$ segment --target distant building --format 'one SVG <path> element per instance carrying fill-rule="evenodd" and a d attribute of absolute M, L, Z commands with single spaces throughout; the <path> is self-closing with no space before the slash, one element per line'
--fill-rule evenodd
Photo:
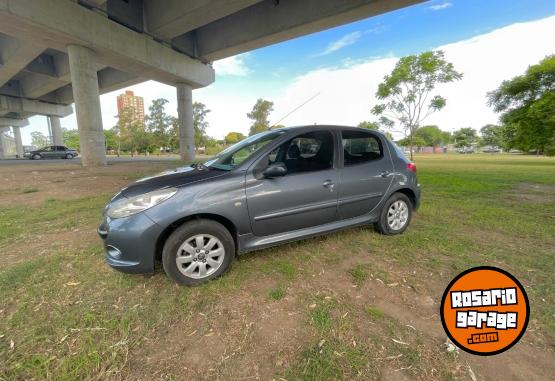
<path fill-rule="evenodd" d="M 134 118 L 144 123 L 145 114 L 144 113 L 144 102 L 143 97 L 135 96 L 133 91 L 126 90 L 124 94 L 119 95 L 117 98 L 118 116 L 120 116 L 124 109 L 128 108 L 132 109 L 134 114 Z"/>

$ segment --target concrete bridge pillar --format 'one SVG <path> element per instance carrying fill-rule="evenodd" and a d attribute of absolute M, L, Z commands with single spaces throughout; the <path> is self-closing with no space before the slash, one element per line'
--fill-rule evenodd
<path fill-rule="evenodd" d="M 180 156 L 182 160 L 191 161 L 195 159 L 195 146 L 193 120 L 192 97 L 192 87 L 187 84 L 181 83 L 176 85 L 177 93 L 178 112 L 179 132 L 179 140 Z"/>
<path fill-rule="evenodd" d="M 4 159 L 5 158 L 4 143 L 4 132 L 9 128 L 6 128 L 0 127 L 0 159 Z"/>
<path fill-rule="evenodd" d="M 13 131 L 15 140 L 16 149 L 16 153 L 18 158 L 24 158 L 24 151 L 23 147 L 20 127 L 14 126 L 12 126 Z"/>
<path fill-rule="evenodd" d="M 106 157 L 105 144 L 100 103 L 98 81 L 96 66 L 95 53 L 91 50 L 85 47 L 76 45 L 68 45 L 68 50 L 73 96 L 75 104 L 77 121 L 80 140 L 80 148 L 83 166 L 95 166 L 106 165 L 107 162 Z"/>
<path fill-rule="evenodd" d="M 49 119 L 51 128 L 52 138 L 52 144 L 55 145 L 59 146 L 63 145 L 62 140 L 62 133 L 61 129 L 60 118 L 56 116 L 50 116 L 48 117 Z"/>

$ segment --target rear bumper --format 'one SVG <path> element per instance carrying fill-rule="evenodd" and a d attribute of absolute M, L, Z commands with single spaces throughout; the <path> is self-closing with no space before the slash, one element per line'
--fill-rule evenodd
<path fill-rule="evenodd" d="M 142 212 L 129 217 L 117 219 L 111 219 L 106 216 L 98 229 L 98 233 L 104 243 L 107 264 L 116 270 L 127 273 L 150 273 L 154 272 L 154 266 L 157 241 L 163 229 Z"/>

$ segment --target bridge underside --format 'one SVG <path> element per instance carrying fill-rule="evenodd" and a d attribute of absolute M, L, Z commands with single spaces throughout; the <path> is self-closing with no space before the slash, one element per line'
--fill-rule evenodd
<path fill-rule="evenodd" d="M 62 144 L 58 118 L 72 114 L 71 104 L 75 104 L 84 165 L 101 165 L 106 163 L 99 95 L 148 80 L 156 80 L 176 87 L 179 101 L 191 103 L 191 90 L 210 85 L 214 80 L 215 74 L 211 65 L 212 61 L 417 3 L 422 0 L 111 0 L 0 0 L 0 119 L 13 120 L 14 134 L 19 122 L 33 115 L 44 115 L 49 117 L 55 144 Z M 190 104 L 178 106 L 180 125 L 180 151 L 183 159 L 190 160 L 194 159 L 193 125 Z"/>

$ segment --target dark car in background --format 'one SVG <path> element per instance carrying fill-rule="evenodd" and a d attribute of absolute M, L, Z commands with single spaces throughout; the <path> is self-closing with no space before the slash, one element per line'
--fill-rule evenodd
<path fill-rule="evenodd" d="M 54 159 L 58 158 L 65 159 L 72 159 L 77 156 L 78 156 L 78 152 L 76 150 L 63 146 L 47 146 L 36 150 L 30 151 L 24 154 L 30 159 L 36 160 L 43 159 Z"/>
<path fill-rule="evenodd" d="M 114 268 L 128 273 L 153 273 L 156 259 L 161 259 L 166 272 L 176 283 L 194 285 L 219 276 L 227 270 L 235 255 L 283 243 L 327 233 L 353 226 L 372 224 L 381 234 L 392 235 L 403 233 L 410 223 L 412 212 L 419 207 L 420 192 L 415 165 L 407 159 L 401 150 L 380 132 L 351 127 L 323 126 L 305 126 L 267 131 L 250 137 L 228 148 L 207 162 L 164 172 L 138 181 L 121 190 L 106 206 L 98 233 L 104 241 L 107 263 Z"/>

